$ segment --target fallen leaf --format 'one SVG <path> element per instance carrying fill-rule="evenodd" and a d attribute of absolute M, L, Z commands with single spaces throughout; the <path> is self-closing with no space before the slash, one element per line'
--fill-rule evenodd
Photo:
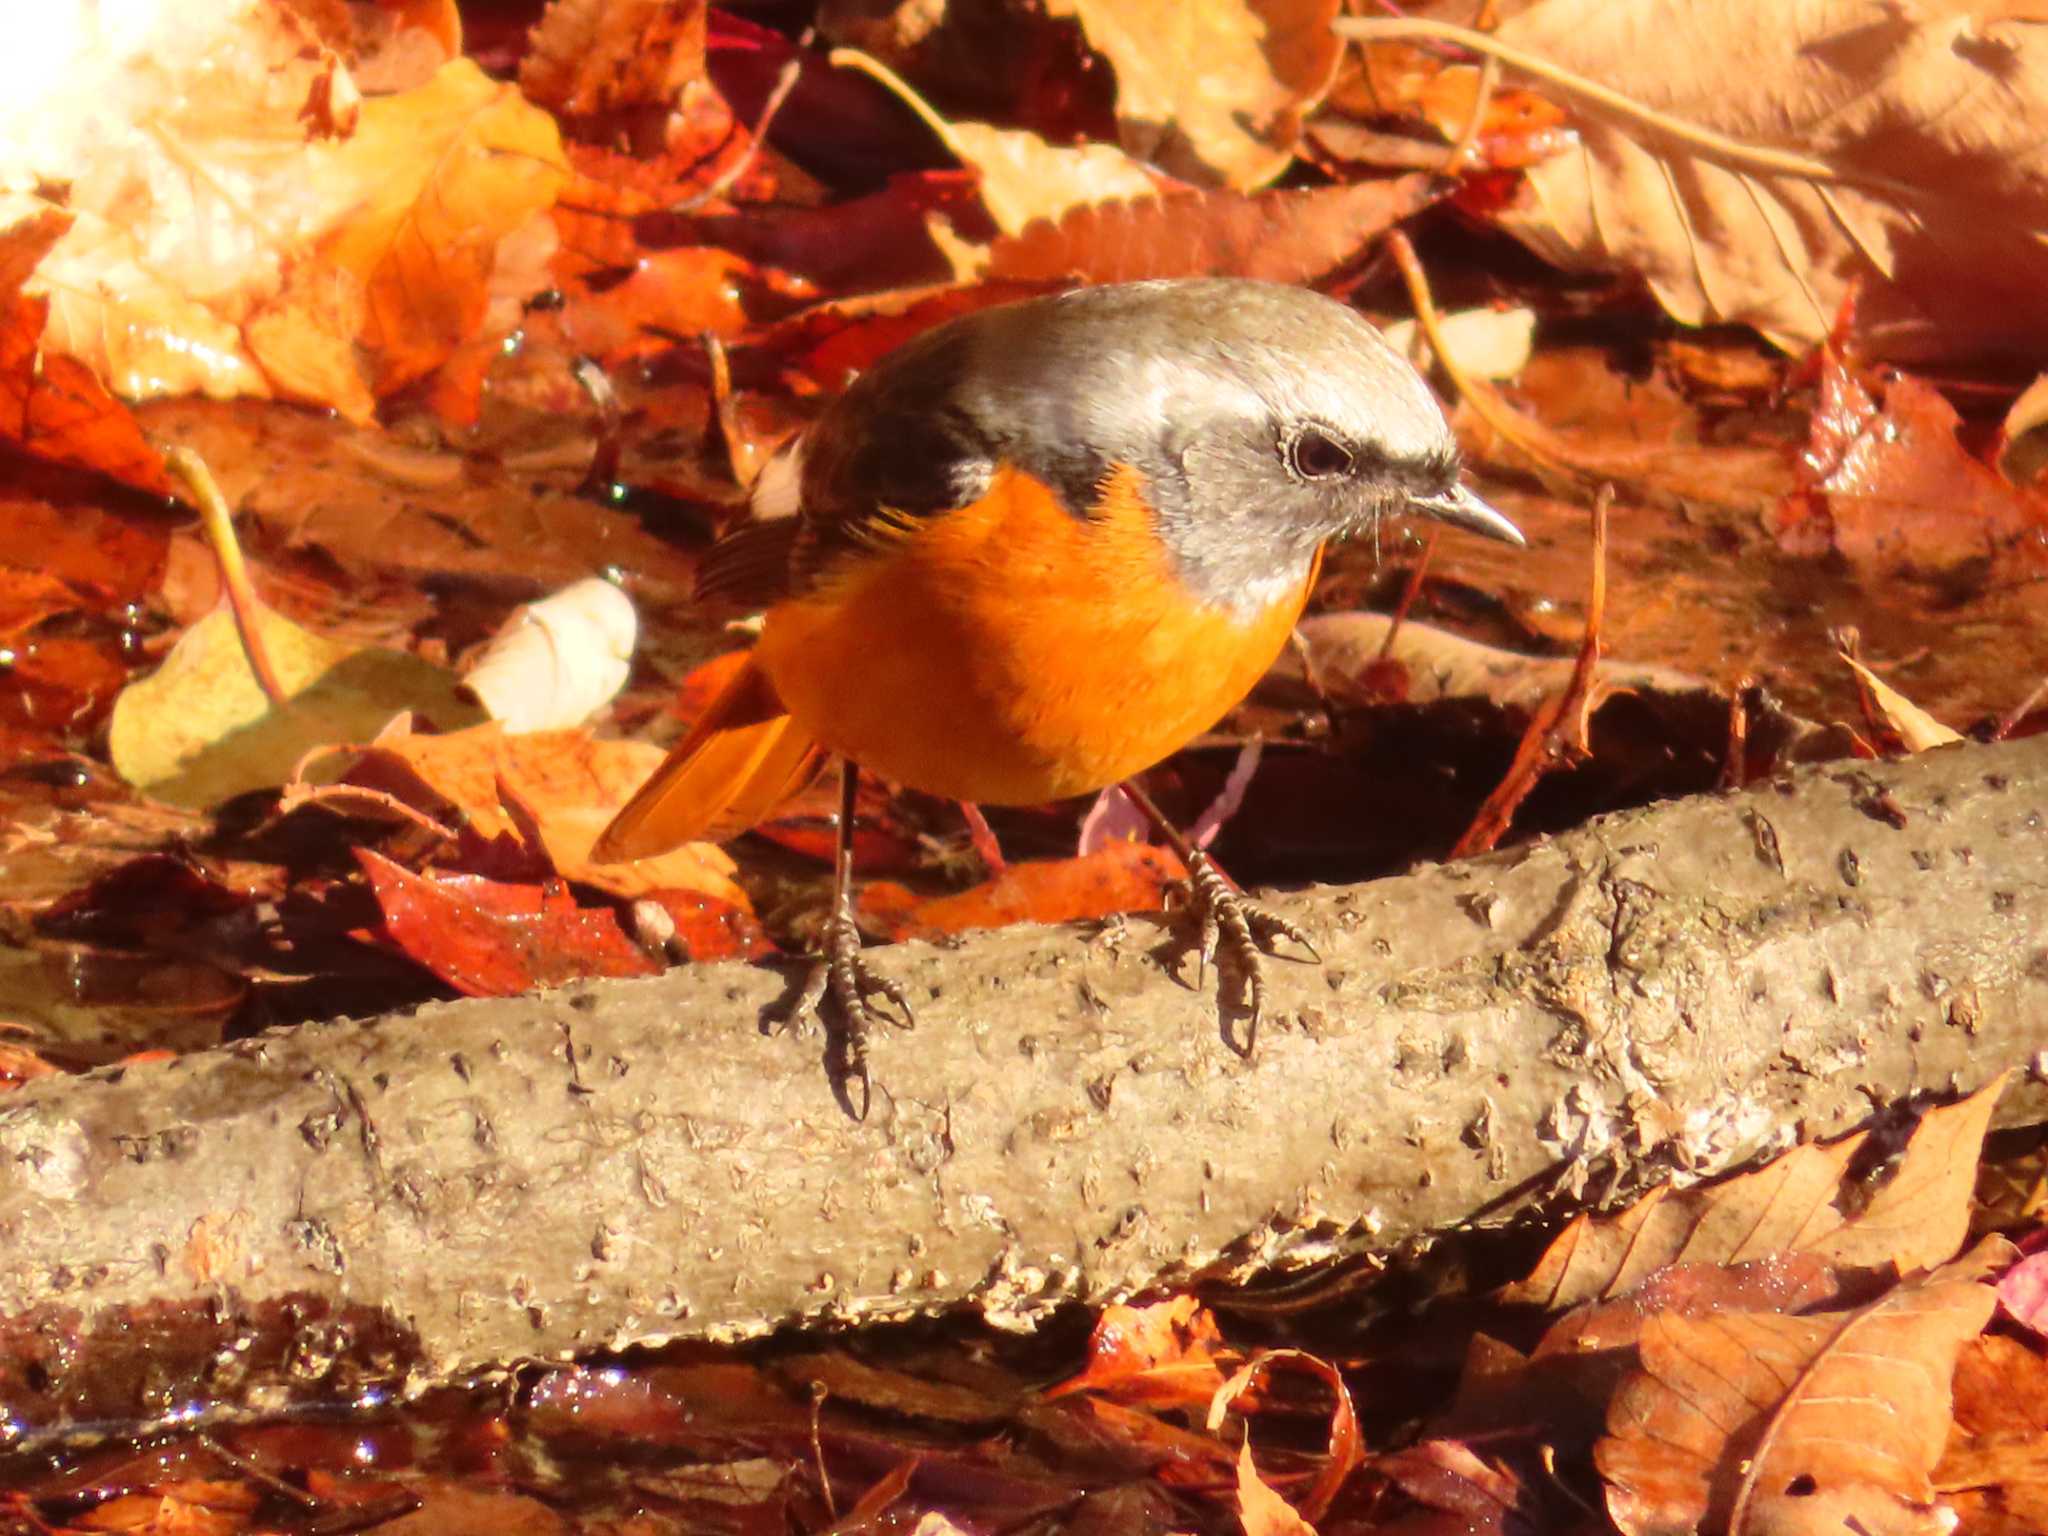
<path fill-rule="evenodd" d="M 1860 1133 L 1823 1147 L 1798 1146 L 1751 1173 L 1676 1194 L 1664 1186 L 1612 1217 L 1581 1214 L 1555 1239 L 1527 1278 L 1502 1290 L 1502 1300 L 1556 1310 L 1593 1299 L 1621 1296 L 1668 1264 L 1740 1264 L 1780 1253 L 1805 1253 L 1843 1266 L 1924 1268 L 1951 1258 L 1967 1236 L 1971 1196 L 1982 1139 L 2008 1075 L 2002 1074 L 1972 1096 L 1925 1113 L 1890 1175 L 1855 1216 L 1846 1216 L 1837 1203 L 1846 1170 L 1865 1140 Z"/>
<path fill-rule="evenodd" d="M 6 228 L 5 199 L 0 197 L 0 434 L 38 457 L 100 472 L 145 491 L 169 496 L 172 489 L 159 453 L 149 444 L 125 407 L 111 397 L 88 367 L 72 357 L 44 352 L 42 344 L 48 317 L 49 300 L 20 293 L 22 282 L 71 226 L 72 216 L 47 206 Z"/>
<path fill-rule="evenodd" d="M 2001 1278 L 1997 1287 L 2000 1304 L 2006 1314 L 2038 1337 L 2048 1338 L 2048 1252 L 2035 1252 L 2027 1255 Z"/>
<path fill-rule="evenodd" d="M 1192 182 L 1245 189 L 1263 186 L 1285 170 L 1293 158 L 1303 117 L 1323 96 L 1334 78 L 1342 47 L 1330 25 L 1338 10 L 1337 0 L 1049 0 L 1048 13 L 1077 17 L 1090 45 L 1110 62 L 1117 79 L 1116 111 L 1122 143 L 1131 154 Z"/>
<path fill-rule="evenodd" d="M 939 115 L 909 86 L 884 65 L 853 50 L 835 50 L 832 62 L 868 73 L 892 90 L 927 123 L 958 161 L 975 171 L 982 204 L 1000 232 L 1014 235 L 1036 219 L 1055 219 L 1071 208 L 1095 203 L 1150 196 L 1169 183 L 1114 146 L 1097 143 L 1055 145 L 1028 129 L 1004 128 L 978 122 L 949 120 Z"/>
<path fill-rule="evenodd" d="M 1532 353 L 1536 321 L 1535 311 L 1525 307 L 1470 309 L 1442 315 L 1438 321 L 1454 366 L 1465 375 L 1496 381 L 1512 378 L 1526 366 Z M 1422 372 L 1435 367 L 1434 352 L 1413 319 L 1401 319 L 1382 328 L 1386 339 Z"/>
<path fill-rule="evenodd" d="M 1304 1350 L 1286 1348 L 1261 1351 L 1218 1388 L 1208 1407 L 1207 1426 L 1212 1433 L 1220 1428 L 1232 1406 L 1264 1376 L 1281 1367 L 1314 1375 L 1329 1390 L 1334 1402 L 1326 1451 L 1314 1482 L 1300 1502 L 1299 1511 L 1307 1520 L 1321 1520 L 1349 1476 L 1364 1462 L 1364 1444 L 1351 1395 L 1341 1373 L 1332 1364 Z"/>
<path fill-rule="evenodd" d="M 1577 663 L 1573 657 L 1534 655 L 1490 646 L 1434 626 L 1411 621 L 1401 624 L 1389 651 L 1386 643 L 1394 622 L 1389 614 L 1346 610 L 1309 616 L 1298 626 L 1315 686 L 1338 700 L 1363 704 L 1379 702 L 1385 662 L 1398 666 L 1404 678 L 1402 698 L 1416 704 L 1456 698 L 1485 699 L 1505 708 L 1528 710 L 1565 688 Z M 1717 693 L 1708 680 L 1664 666 L 1602 660 L 1596 668 L 1597 685 L 1604 694 L 1633 693 L 1697 698 Z"/>
<path fill-rule="evenodd" d="M 1937 1504 L 1931 1474 L 1949 1430 L 1951 1382 L 1959 1350 L 1988 1320 L 1995 1298 L 1981 1276 L 2010 1246 L 1992 1238 L 1967 1260 L 1899 1286 L 1857 1312 L 1795 1317 L 1764 1313 L 1653 1317 L 1642 1330 L 1642 1368 L 1616 1395 L 1594 1460 L 1608 1486 L 1608 1512 L 1626 1534 L 1692 1529 L 1705 1522 L 1743 1536 L 1753 1533 L 1857 1528 L 1846 1521 L 1860 1518 L 1871 1531 L 1946 1533 L 1955 1516 Z"/>
<path fill-rule="evenodd" d="M 1186 876 L 1183 867 L 1168 849 L 1117 839 L 1092 853 L 1069 859 L 1015 862 L 989 881 L 954 894 L 921 900 L 903 887 L 887 882 L 869 882 L 862 890 L 858 904 L 862 918 L 895 940 L 916 937 L 926 938 L 1028 922 L 1051 924 L 1097 918 L 1120 912 L 1155 910 L 1164 904 L 1164 892 Z"/>
<path fill-rule="evenodd" d="M 1959 1357 L 1954 1383 L 1956 1429 L 1932 1477 L 1936 1487 L 1961 1515 L 1959 1529 L 1975 1536 L 2035 1536 L 2048 1527 L 2048 1361 L 2020 1341 L 1994 1333 L 1969 1340 Z"/>
<path fill-rule="evenodd" d="M 1105 1308 L 1095 1323 L 1087 1348 L 1087 1364 L 1080 1373 L 1044 1390 L 1043 1397 L 1053 1399 L 1080 1392 L 1101 1393 L 1133 1406 L 1206 1408 L 1225 1381 L 1221 1360 L 1229 1354 L 1213 1316 L 1195 1298 L 1186 1294 L 1170 1300 L 1139 1307 L 1117 1304 Z"/>
<path fill-rule="evenodd" d="M 1255 1467 L 1248 1442 L 1241 1447 L 1237 1465 L 1237 1492 L 1240 1521 L 1245 1536 L 1317 1536 L 1314 1527 L 1264 1480 Z"/>
<path fill-rule="evenodd" d="M 1375 1460 L 1373 1466 L 1417 1503 L 1462 1522 L 1455 1528 L 1472 1536 L 1506 1536 L 1522 1528 L 1533 1528 L 1535 1511 L 1521 1482 L 1510 1471 L 1483 1460 L 1470 1446 L 1455 1440 L 1431 1439 Z"/>
<path fill-rule="evenodd" d="M 515 886 L 470 875 L 418 875 L 369 849 L 354 850 L 381 908 L 383 931 L 404 953 L 459 992 L 471 996 L 511 996 L 588 977 L 629 977 L 655 975 L 661 968 L 624 935 L 611 907 L 580 908 L 563 882 Z"/>
<path fill-rule="evenodd" d="M 65 207 L 74 222 L 37 268 L 26 291 L 49 298 L 45 350 L 78 359 L 114 392 L 132 399 L 197 392 L 216 397 L 289 395 L 366 420 L 377 396 L 414 381 L 510 331 L 524 299 L 545 286 L 553 233 L 546 212 L 567 170 L 553 120 L 462 58 L 449 61 L 417 88 L 361 101 L 342 62 L 289 7 L 245 2 L 186 15 L 174 7 L 141 8 L 117 30 L 92 6 L 77 10 L 66 68 L 37 73 L 43 89 L 4 107 L 27 113 L 34 133 L 0 133 L 0 185 L 70 187 Z M 0 198 L 0 228 L 52 207 L 47 198 L 21 192 Z"/>
<path fill-rule="evenodd" d="M 465 60 L 456 60 L 416 91 L 365 102 L 360 128 L 323 171 L 326 181 L 350 199 L 348 215 L 323 246 L 322 255 L 358 279 L 368 312 L 360 339 L 376 357 L 375 391 L 386 394 L 437 368 L 465 344 L 504 335 L 517 323 L 521 302 L 548 285 L 546 264 L 555 236 L 546 215 L 569 170 L 552 120 Z"/>
<path fill-rule="evenodd" d="M 616 695 L 629 675 L 637 631 L 637 615 L 631 601 L 615 582 L 589 577 L 514 612 L 463 674 L 462 685 L 508 733 L 523 733 L 578 726 Z"/>
<path fill-rule="evenodd" d="M 1545 0 L 1503 20 L 1497 38 L 1721 140 L 1703 145 L 1577 92 L 1561 93 L 1579 123 L 1582 145 L 1528 171 L 1529 204 L 1504 222 L 1541 254 L 1566 266 L 1640 271 L 1668 312 L 1687 324 L 1748 323 L 1792 350 L 1821 341 L 1852 285 L 1859 291 L 1857 336 L 1869 353 L 1897 359 L 2038 353 L 2048 342 L 2048 257 L 2038 237 L 2048 205 L 2048 150 L 2037 129 L 2048 107 L 2048 37 L 2028 13 L 1958 6 L 1899 11 L 1876 2 L 1761 0 L 1704 9 L 1676 0 L 1651 0 L 1619 12 L 1597 0 Z"/>
<path fill-rule="evenodd" d="M 1902 1271 L 1930 1268 L 1955 1256 L 1969 1236 L 1974 1190 L 1984 1140 L 1996 1105 L 2012 1075 L 2008 1068 L 1970 1096 L 1925 1112 L 1890 1172 L 1853 1217 L 1812 1246 L 1812 1251 L 1834 1262 L 1867 1267 L 1889 1264 Z"/>
<path fill-rule="evenodd" d="M 583 118 L 630 107 L 669 107 L 685 87 L 704 75 L 707 18 L 702 3 L 674 3 L 670 0 L 560 0 L 549 6 L 531 32 L 519 69 L 519 85 L 529 100 L 561 114 Z"/>
<path fill-rule="evenodd" d="M 413 711 L 446 730 L 479 722 L 483 711 L 460 696 L 455 675 L 409 653 L 357 645 L 316 634 L 263 607 L 256 620 L 289 701 L 285 708 L 272 707 L 252 671 L 232 614 L 225 602 L 183 635 L 157 671 L 126 688 L 114 703 L 107 747 L 115 769 L 128 782 L 161 800 L 186 807 L 209 807 L 243 792 L 285 784 L 302 757 L 318 746 L 371 740 L 399 713 Z"/>
<path fill-rule="evenodd" d="M 1995 460 L 2002 475 L 2011 483 L 2022 486 L 2030 485 L 2048 466 L 2048 373 L 2040 374 L 2016 398 L 2001 423 Z"/>
<path fill-rule="evenodd" d="M 583 731 L 550 731 L 511 736 L 494 722 L 442 734 L 391 734 L 356 754 L 345 775 L 350 783 L 388 790 L 411 802 L 404 781 L 392 778 L 388 765 L 397 765 L 461 813 L 464 822 L 486 841 L 519 830 L 503 799 L 510 792 L 537 832 L 549 864 L 563 877 L 627 899 L 669 892 L 695 891 L 751 915 L 752 908 L 744 892 L 732 882 L 733 860 L 713 843 L 690 843 L 655 857 L 622 865 L 593 863 L 589 856 L 596 837 L 664 758 L 663 750 L 648 743 L 594 739 Z"/>
<path fill-rule="evenodd" d="M 1854 672 L 1861 688 L 1871 703 L 1871 716 L 1895 733 L 1908 752 L 1917 752 L 1962 741 L 1961 735 L 1944 725 L 1885 682 L 1861 662 L 1844 650 L 1837 654 Z"/>
<path fill-rule="evenodd" d="M 1095 283 L 1206 275 L 1233 275 L 1294 284 L 1312 281 L 1355 259 L 1376 235 L 1435 201 L 1442 194 L 1434 178 L 1417 175 L 1321 188 L 1271 190 L 1255 194 L 1188 191 L 1088 203 L 1007 233 L 988 249 L 982 276 L 1007 280 L 1047 280 L 1076 277 Z"/>
<path fill-rule="evenodd" d="M 1780 505 L 1774 521 L 1780 544 L 1791 554 L 1814 555 L 1833 550 L 1866 575 L 1949 572 L 2012 554 L 2039 558 L 2048 554 L 2048 497 L 2014 487 L 1957 442 L 1958 416 L 1936 389 L 1908 375 L 1894 376 L 1884 387 L 1881 405 L 1844 361 L 1830 351 L 1821 362 L 1820 396 L 1801 463 L 1803 486 Z"/>

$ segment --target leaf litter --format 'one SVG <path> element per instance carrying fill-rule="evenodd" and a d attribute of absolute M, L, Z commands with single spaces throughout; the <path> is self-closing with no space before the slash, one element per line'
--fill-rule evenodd
<path fill-rule="evenodd" d="M 1401 17 L 1347 56 L 1327 0 L 1088 0 L 994 23 L 967 6 L 817 7 L 815 37 L 689 4 L 547 5 L 531 38 L 436 0 L 353 6 L 245 1 L 144 49 L 75 29 L 35 87 L 10 95 L 0 185 L 0 440 L 11 469 L 0 555 L 0 667 L 6 668 L 0 1083 L 238 1038 L 256 1027 L 791 944 L 788 890 L 816 890 L 829 805 L 801 796 L 751 843 L 626 867 L 591 864 L 591 840 L 706 693 L 732 638 L 687 602 L 693 556 L 742 499 L 734 480 L 866 365 L 946 317 L 1065 283 L 1223 271 L 1323 284 L 1388 319 L 1410 306 L 1379 237 L 1401 228 L 1444 300 L 1505 333 L 1488 363 L 1457 341 L 1415 354 L 1455 399 L 1467 452 L 1537 546 L 1526 556 L 1386 529 L 1335 557 L 1298 666 L 1155 778 L 1159 796 L 1191 815 L 1227 792 L 1222 858 L 1263 878 L 1354 878 L 1448 852 L 1496 788 L 1498 839 L 1852 750 L 1926 750 L 1964 731 L 2040 728 L 2042 516 L 2013 383 L 1983 353 L 2035 334 L 2025 103 L 1981 88 L 2036 41 L 2018 15 L 1894 17 L 1860 35 L 1820 6 L 1702 20 L 1644 4 L 1624 26 L 1563 0 L 1522 7 L 1490 42 Z M 44 1528 L 261 1530 L 415 1510 L 426 1528 L 1424 1531 L 2041 1529 L 2039 1277 L 1992 1237 L 1964 1253 L 1993 1090 L 1926 1114 L 1883 1180 L 1866 1139 L 1795 1148 L 1741 1177 L 1575 1217 L 1519 1285 L 1470 1287 L 1405 1317 L 1337 1298 L 1283 1313 L 1227 1292 L 1135 1304 L 1031 1342 L 962 1334 L 854 1339 L 812 1358 L 700 1346 L 661 1362 L 534 1368 L 516 1400 L 444 1393 L 337 1428 L 280 1422 L 73 1453 L 19 1472 L 4 1512 Z M 1080 806 L 1022 809 L 969 829 L 952 807 L 871 785 L 858 834 L 877 931 L 933 934 L 1155 907 L 1176 872 L 1162 849 L 1085 837 Z M 235 621 L 165 494 L 164 448 L 196 449 L 216 471 L 264 591 Z M 1516 746 L 1568 711 L 1580 768 L 1531 788 L 1507 777 Z M 1784 365 L 1746 333 L 1680 330 L 1647 310 L 1644 291 L 1680 322 L 1740 322 L 1809 359 Z M 1777 39 L 1738 71 L 1706 41 L 1741 27 Z M 601 605 L 588 627 L 532 604 L 579 582 Z M 1611 483 L 1604 565 L 1589 561 L 1587 506 Z M 894 85 L 831 64 L 845 47 L 883 59 Z M 1999 211 L 1973 242 L 1950 237 L 1961 204 Z M 1511 237 L 1573 270 L 1565 277 L 1503 254 Z M 1885 121 L 1912 151 L 1867 165 Z M 471 667 L 501 631 L 530 648 Z M 231 89 L 189 90 L 199 60 Z"/>

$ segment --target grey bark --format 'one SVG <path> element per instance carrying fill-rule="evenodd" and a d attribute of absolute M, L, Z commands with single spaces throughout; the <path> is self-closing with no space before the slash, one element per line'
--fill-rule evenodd
<path fill-rule="evenodd" d="M 1663 804 L 1491 857 L 1273 902 L 1312 934 L 1326 962 L 1270 966 L 1269 1017 L 1252 1060 L 1233 1054 L 1213 1001 L 1164 974 L 1174 930 L 1148 918 L 1096 930 L 1013 928 L 948 948 L 912 944 L 870 953 L 912 995 L 918 1028 L 876 1040 L 874 1114 L 856 1125 L 831 1096 L 818 1034 L 763 1038 L 760 1021 L 791 997 L 789 973 L 735 964 L 294 1030 L 152 1066 L 34 1082 L 0 1105 L 0 1401 L 16 1438 L 95 1418 L 435 1381 L 506 1362 L 686 1337 L 735 1338 L 797 1321 L 866 1321 L 965 1305 L 1019 1327 L 1068 1299 L 1097 1303 L 1160 1283 L 1397 1248 L 1478 1220 L 1499 1222 L 1667 1175 L 1720 1171 L 1800 1136 L 1830 1136 L 1911 1093 L 1964 1091 L 2048 1048 L 2048 739 L 1810 771 L 1742 793 Z M 2003 1119 L 2040 1118 L 2039 1073 L 2009 1092 Z"/>

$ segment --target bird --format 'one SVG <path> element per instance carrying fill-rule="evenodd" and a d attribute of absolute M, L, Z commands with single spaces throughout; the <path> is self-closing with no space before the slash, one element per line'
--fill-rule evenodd
<path fill-rule="evenodd" d="M 996 806 L 1043 803 L 1122 784 L 1183 857 L 1205 964 L 1221 942 L 1246 991 L 1254 1031 L 1262 999 L 1261 957 L 1286 937 L 1313 951 L 1301 930 L 1250 902 L 1130 781 L 1223 718 L 1278 658 L 1307 602 L 1327 544 L 1403 512 L 1522 546 L 1522 533 L 1462 483 L 1459 450 L 1439 403 L 1415 368 L 1354 308 L 1308 289 L 1247 279 L 1197 277 L 1084 287 L 971 312 L 929 330 L 880 359 L 766 464 L 750 491 L 752 519 L 710 546 L 696 573 L 700 600 L 764 613 L 754 648 L 728 684 L 601 835 L 592 856 L 603 863 L 649 856 L 690 840 L 725 840 L 762 821 L 836 757 L 840 790 L 833 895 L 800 1009 L 836 1008 L 844 1034 L 842 1069 L 868 1103 L 867 1037 L 875 1023 L 910 1024 L 903 989 L 868 965 L 853 907 L 851 837 L 861 771 L 937 796 Z"/>

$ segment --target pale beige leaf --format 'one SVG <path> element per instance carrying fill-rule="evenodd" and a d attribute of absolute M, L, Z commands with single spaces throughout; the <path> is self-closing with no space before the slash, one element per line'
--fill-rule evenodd
<path fill-rule="evenodd" d="M 1894 359 L 2040 351 L 2048 334 L 2048 144 L 2048 28 L 2031 19 L 1954 4 L 1901 7 L 1878 0 L 1751 0 L 1708 7 L 1677 0 L 1541 0 L 1502 24 L 1499 40 L 1615 90 L 1628 100 L 1763 152 L 1816 162 L 1825 173 L 1804 176 L 1707 149 L 1562 90 L 1580 125 L 1581 146 L 1530 171 L 1531 204 L 1509 225 L 1542 254 L 1570 267 L 1640 271 L 1670 313 L 1688 323 L 1745 322 L 1790 348 L 1814 343 L 1827 333 L 1852 283 L 1859 285 L 1859 331 L 1869 349 Z"/>
<path fill-rule="evenodd" d="M 612 699 L 627 679 L 636 638 L 637 616 L 630 599 L 614 582 L 588 577 L 515 612 L 464 674 L 463 685 L 508 732 L 532 732 L 579 725 Z"/>
<path fill-rule="evenodd" d="M 1484 308 L 1454 312 L 1440 317 L 1439 324 L 1447 348 L 1457 369 L 1468 376 L 1492 380 L 1510 379 L 1527 366 L 1532 350 L 1536 318 L 1533 310 L 1520 306 L 1503 309 Z M 1388 340 L 1421 370 L 1434 366 L 1434 353 L 1413 319 L 1400 319 L 1382 329 Z"/>
<path fill-rule="evenodd" d="M 2048 466 L 2048 374 L 2041 374 L 2014 400 L 2001 425 L 1998 465 L 2009 482 L 2022 487 L 2037 479 Z"/>
<path fill-rule="evenodd" d="M 1265 185 L 1291 164 L 1302 118 L 1330 87 L 1340 50 L 1331 28 L 1338 0 L 1047 0 L 1050 13 L 1077 17 L 1092 48 L 1108 59 L 1116 73 L 1118 121 L 1122 143 L 1131 153 L 1187 180 L 1243 190 Z"/>
<path fill-rule="evenodd" d="M 1961 735 L 1945 725 L 1886 683 L 1866 666 L 1846 652 L 1838 652 L 1839 657 L 1854 671 L 1883 720 L 1894 730 L 1910 751 L 1916 752 L 1961 741 Z"/>
<path fill-rule="evenodd" d="M 1385 649 L 1392 616 L 1368 611 L 1344 611 L 1312 615 L 1297 626 L 1316 685 L 1335 698 L 1368 702 L 1378 697 L 1361 681 L 1384 654 L 1406 671 L 1410 704 L 1450 698 L 1481 698 L 1506 707 L 1529 709 L 1565 688 L 1578 662 L 1573 656 L 1538 656 L 1489 645 L 1413 620 L 1400 625 L 1390 653 Z M 1605 659 L 1597 666 L 1596 683 L 1600 691 L 1697 698 L 1720 698 L 1717 688 L 1704 678 L 1668 666 Z"/>
<path fill-rule="evenodd" d="M 1161 185 L 1151 173 L 1114 146 L 1096 143 L 1060 146 L 1026 130 L 999 128 L 973 121 L 947 123 L 942 135 L 955 156 L 978 173 L 980 195 L 989 215 L 1003 234 L 1016 235 L 1036 219 L 1055 219 L 1073 207 L 1156 195 Z"/>

